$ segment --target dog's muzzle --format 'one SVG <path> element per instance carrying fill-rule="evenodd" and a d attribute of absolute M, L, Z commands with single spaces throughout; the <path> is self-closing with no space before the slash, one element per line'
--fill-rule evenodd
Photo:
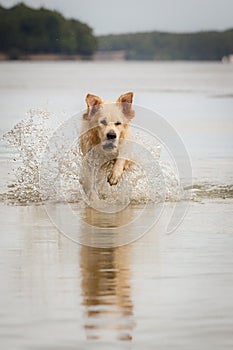
<path fill-rule="evenodd" d="M 115 132 L 111 130 L 112 131 L 108 132 L 106 136 L 107 136 L 107 140 L 115 140 L 117 136 Z"/>
<path fill-rule="evenodd" d="M 107 140 L 102 143 L 102 147 L 105 152 L 110 153 L 114 153 L 114 154 L 118 152 L 117 145 L 117 144 L 114 139 L 110 139 L 112 140 Z"/>

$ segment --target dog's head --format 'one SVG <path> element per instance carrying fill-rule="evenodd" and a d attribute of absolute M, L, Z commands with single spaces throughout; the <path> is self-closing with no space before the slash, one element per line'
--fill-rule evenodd
<path fill-rule="evenodd" d="M 115 103 L 109 102 L 103 102 L 100 97 L 90 94 L 89 93 L 86 97 L 87 108 L 88 106 L 87 112 L 83 116 L 84 120 L 88 123 L 88 128 L 96 131 L 102 148 L 104 152 L 114 154 L 118 153 L 120 143 L 126 136 L 128 129 L 129 125 L 129 121 L 134 117 L 134 112 L 132 108 L 133 93 L 131 91 L 120 96 Z"/>

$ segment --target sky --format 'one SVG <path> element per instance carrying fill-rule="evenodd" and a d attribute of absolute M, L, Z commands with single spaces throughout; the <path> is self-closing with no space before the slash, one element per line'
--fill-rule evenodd
<path fill-rule="evenodd" d="M 1 6 L 10 7 L 19 2 L 23 2 L 28 5 L 35 8 L 43 6 L 50 9 L 55 9 L 62 13 L 65 17 L 77 19 L 90 25 L 93 29 L 95 34 L 99 35 L 102 34 L 152 31 L 187 32 L 191 32 L 203 30 L 221 30 L 233 28 L 233 0 L 17 0 L 0 0 Z"/>

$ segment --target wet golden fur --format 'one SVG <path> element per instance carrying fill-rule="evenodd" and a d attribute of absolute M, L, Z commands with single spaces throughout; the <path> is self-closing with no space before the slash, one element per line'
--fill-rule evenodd
<path fill-rule="evenodd" d="M 90 94 L 86 95 L 87 110 L 83 115 L 81 135 L 79 141 L 82 153 L 84 155 L 97 145 L 101 145 L 100 149 L 104 154 L 114 156 L 114 164 L 112 172 L 109 177 L 108 180 L 111 185 L 117 184 L 121 177 L 124 170 L 125 169 L 130 166 L 130 162 L 124 159 L 118 158 L 119 148 L 124 140 L 130 138 L 130 127 L 129 122 L 134 116 L 134 111 L 132 107 L 133 93 L 129 92 L 120 96 L 115 103 L 111 102 L 103 102 L 100 97 Z M 109 135 L 113 135 L 113 139 L 109 139 Z"/>

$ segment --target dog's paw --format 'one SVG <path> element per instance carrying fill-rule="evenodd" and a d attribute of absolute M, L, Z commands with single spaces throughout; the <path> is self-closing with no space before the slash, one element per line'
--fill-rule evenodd
<path fill-rule="evenodd" d="M 116 185 L 119 181 L 122 175 L 122 172 L 113 171 L 108 177 L 108 181 L 110 185 Z"/>
<path fill-rule="evenodd" d="M 126 159 L 124 166 L 124 170 L 128 170 L 133 164 L 134 166 L 134 162 L 127 160 Z"/>

